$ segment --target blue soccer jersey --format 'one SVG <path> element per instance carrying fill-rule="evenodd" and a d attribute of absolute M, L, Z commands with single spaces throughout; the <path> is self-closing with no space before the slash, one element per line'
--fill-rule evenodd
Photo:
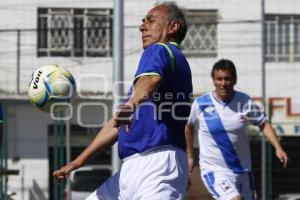
<path fill-rule="evenodd" d="M 152 148 L 164 145 L 172 145 L 185 150 L 185 145 L 184 128 L 190 109 L 189 103 L 192 92 L 192 83 L 190 67 L 187 61 L 177 45 L 172 43 L 164 44 L 157 43 L 159 44 L 152 44 L 145 49 L 142 56 L 135 76 L 134 82 L 135 83 L 140 76 L 157 75 L 162 77 L 159 87 L 149 99 L 137 107 L 128 134 L 125 130 L 124 126 L 121 127 L 118 136 L 119 154 L 122 159 L 136 153 L 140 153 Z M 134 83 L 132 88 L 129 92 L 129 96 L 131 95 L 134 89 Z"/>
<path fill-rule="evenodd" d="M 200 163 L 201 170 L 233 172 L 233 173 L 238 174 L 252 171 L 251 170 L 251 158 L 248 138 L 246 132 L 246 128 L 249 123 L 255 125 L 260 125 L 265 122 L 266 118 L 264 113 L 253 102 L 249 96 L 241 92 L 235 91 L 234 95 L 230 102 L 225 103 L 218 100 L 213 92 L 206 94 L 195 99 L 193 103 L 190 116 L 187 124 L 193 126 L 198 130 L 198 134 L 200 157 Z"/>

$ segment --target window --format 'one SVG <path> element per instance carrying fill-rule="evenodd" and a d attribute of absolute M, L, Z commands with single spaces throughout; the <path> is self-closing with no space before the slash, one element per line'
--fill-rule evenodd
<path fill-rule="evenodd" d="M 217 54 L 217 10 L 187 10 L 185 13 L 186 19 L 188 26 L 188 30 L 186 36 L 181 45 L 184 53 L 188 56 L 207 57 L 215 57 Z"/>
<path fill-rule="evenodd" d="M 266 58 L 266 61 L 271 62 L 291 62 L 300 61 L 300 15 L 272 15 L 266 15 L 266 50 L 265 54 Z"/>
<path fill-rule="evenodd" d="M 112 9 L 80 9 L 58 8 L 38 8 L 38 25 L 37 40 L 38 38 L 37 52 L 38 56 L 70 56 L 74 57 L 91 56 L 112 56 Z"/>

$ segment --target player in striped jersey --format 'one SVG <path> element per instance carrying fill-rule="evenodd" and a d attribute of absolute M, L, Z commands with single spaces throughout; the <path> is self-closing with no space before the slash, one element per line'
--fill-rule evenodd
<path fill-rule="evenodd" d="M 187 151 L 189 163 L 189 169 L 191 174 L 193 167 L 193 137 L 196 129 L 198 131 L 199 147 L 199 163 L 201 171 L 202 180 L 209 191 L 215 199 L 226 200 L 241 200 L 239 199 L 251 200 L 255 199 L 255 194 L 251 169 L 251 158 L 248 139 L 246 133 L 246 129 L 249 124 L 258 126 L 274 147 L 276 151 L 276 155 L 285 168 L 288 160 L 287 155 L 280 144 L 274 130 L 269 122 L 268 122 L 264 113 L 251 99 L 247 94 L 234 90 L 234 86 L 237 81 L 236 69 L 232 61 L 226 59 L 222 59 L 214 64 L 211 74 L 215 88 L 215 90 L 199 97 L 194 100 L 188 122 L 185 129 L 185 133 L 187 144 Z"/>

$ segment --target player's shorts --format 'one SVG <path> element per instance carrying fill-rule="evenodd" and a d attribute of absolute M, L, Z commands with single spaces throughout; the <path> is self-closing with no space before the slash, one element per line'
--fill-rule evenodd
<path fill-rule="evenodd" d="M 186 154 L 183 150 L 170 146 L 162 146 L 164 147 L 155 148 L 139 154 L 135 154 L 124 159 L 124 162 L 119 172 L 111 177 L 94 192 L 85 199 L 88 200 L 183 200 L 186 192 L 188 173 L 188 167 Z"/>
<path fill-rule="evenodd" d="M 239 196 L 244 200 L 254 200 L 256 199 L 256 195 L 254 187 L 253 176 L 251 172 L 247 173 L 240 174 L 236 174 L 225 172 L 220 172 L 204 171 L 201 175 L 203 181 L 208 191 L 210 192 L 214 199 L 219 200 L 230 200 L 235 197 Z"/>

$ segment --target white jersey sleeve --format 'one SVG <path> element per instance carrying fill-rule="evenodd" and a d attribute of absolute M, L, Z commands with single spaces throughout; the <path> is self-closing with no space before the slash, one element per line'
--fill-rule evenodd
<path fill-rule="evenodd" d="M 187 125 L 192 126 L 196 129 L 198 129 L 199 123 L 199 111 L 198 104 L 196 100 L 194 100 L 192 105 L 191 110 L 187 124 Z"/>
<path fill-rule="evenodd" d="M 264 109 L 260 107 L 249 97 L 248 101 L 243 107 L 243 114 L 247 120 L 248 120 L 250 124 L 258 126 L 262 124 L 266 121 L 266 116 L 263 110 Z"/>

